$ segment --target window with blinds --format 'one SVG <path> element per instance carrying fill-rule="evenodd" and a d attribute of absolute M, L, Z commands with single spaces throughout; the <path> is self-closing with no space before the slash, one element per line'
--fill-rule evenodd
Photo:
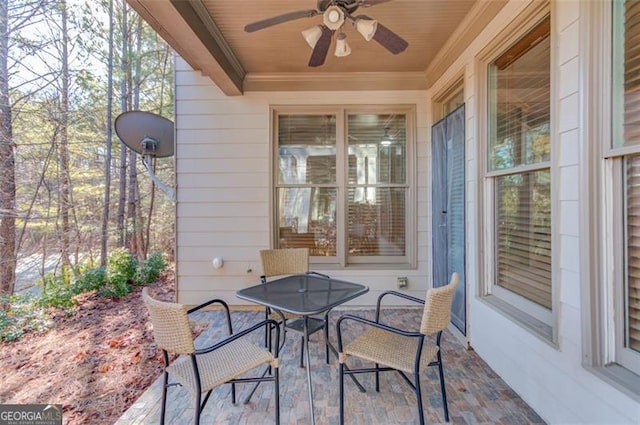
<path fill-rule="evenodd" d="M 640 154 L 626 158 L 625 170 L 626 186 L 625 194 L 626 200 L 626 263 L 625 314 L 625 346 L 640 353 Z"/>
<path fill-rule="evenodd" d="M 491 63 L 488 70 L 489 98 L 488 178 L 493 182 L 494 206 L 494 285 L 507 290 L 550 311 L 552 306 L 551 253 L 550 97 L 550 20 L 548 16 Z"/>
<path fill-rule="evenodd" d="M 327 114 L 303 114 L 281 111 L 275 114 L 277 145 L 277 172 L 275 189 L 277 225 L 275 245 L 281 247 L 308 247 L 312 256 L 325 258 L 322 262 L 345 264 L 360 262 L 395 263 L 407 261 L 407 203 L 409 186 L 407 180 L 407 113 L 371 113 L 352 111 L 343 111 Z"/>
<path fill-rule="evenodd" d="M 614 45 L 614 84 L 619 85 L 613 89 L 614 97 L 613 103 L 623 109 L 613 116 L 614 127 L 613 147 L 637 147 L 632 154 L 618 156 L 623 160 L 624 168 L 621 185 L 624 189 L 622 210 L 624 215 L 625 241 L 624 253 L 625 261 L 625 275 L 621 294 L 623 298 L 623 316 L 620 321 L 623 325 L 622 348 L 640 355 L 640 0 L 615 3 L 614 8 Z M 617 356 L 618 360 L 630 358 Z M 636 370 L 640 369 L 635 360 Z"/>

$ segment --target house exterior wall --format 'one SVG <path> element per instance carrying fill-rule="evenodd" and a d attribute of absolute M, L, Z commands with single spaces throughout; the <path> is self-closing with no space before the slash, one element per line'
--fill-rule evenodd
<path fill-rule="evenodd" d="M 579 0 L 552 1 L 552 96 L 554 203 L 554 284 L 557 288 L 555 331 L 557 335 L 553 343 L 534 334 L 482 300 L 478 262 L 481 258 L 478 188 L 478 161 L 484 160 L 484 154 L 478 150 L 479 113 L 484 106 L 478 99 L 479 84 L 477 56 L 529 2 L 514 0 L 509 3 L 483 32 L 428 91 L 404 92 L 307 92 L 248 93 L 240 97 L 227 97 L 206 78 L 193 71 L 179 57 L 176 64 L 177 272 L 179 302 L 194 304 L 214 295 L 236 305 L 235 291 L 258 282 L 260 271 L 259 250 L 270 246 L 271 105 L 374 104 L 416 104 L 416 154 L 414 168 L 417 203 L 417 268 L 408 270 L 331 270 L 332 276 L 368 283 L 371 292 L 351 304 L 372 306 L 379 292 L 395 287 L 396 276 L 409 276 L 410 293 L 420 297 L 431 284 L 431 251 L 430 134 L 433 99 L 463 75 L 466 106 L 467 246 L 468 341 L 483 359 L 527 402 L 550 424 L 640 424 L 640 403 L 582 367 L 580 238 L 579 220 L 581 152 L 588 142 L 582 129 L 580 100 L 585 88 L 580 77 L 580 37 L 581 9 Z M 224 259 L 224 267 L 215 270 L 210 261 L 218 255 Z"/>
<path fill-rule="evenodd" d="M 370 289 L 368 294 L 351 303 L 357 305 L 372 305 L 381 291 L 395 287 L 397 276 L 408 276 L 409 292 L 422 298 L 430 283 L 430 244 L 429 133 L 426 91 L 378 92 L 328 93 L 324 92 L 290 93 L 248 93 L 241 97 L 227 97 L 206 78 L 191 70 L 186 63 L 178 59 L 176 65 L 176 136 L 178 141 L 176 151 L 177 189 L 177 263 L 178 297 L 180 302 L 194 304 L 215 294 L 232 304 L 243 303 L 235 297 L 236 290 L 258 283 L 261 272 L 259 249 L 270 248 L 270 179 L 271 137 L 270 106 L 275 105 L 369 105 L 373 104 L 416 105 L 416 157 L 413 161 L 413 181 L 417 188 L 417 265 L 416 269 L 354 270 L 330 270 L 333 277 L 366 282 Z M 218 270 L 212 267 L 212 259 L 218 256 L 224 258 L 224 266 Z"/>

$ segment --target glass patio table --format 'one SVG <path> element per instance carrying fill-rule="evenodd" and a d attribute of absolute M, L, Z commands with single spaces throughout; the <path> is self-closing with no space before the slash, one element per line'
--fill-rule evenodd
<path fill-rule="evenodd" d="M 304 349 L 306 356 L 307 379 L 311 424 L 315 424 L 314 413 L 312 383 L 308 339 L 311 326 L 317 326 L 316 322 L 309 316 L 325 313 L 333 308 L 368 292 L 369 288 L 361 284 L 338 280 L 322 275 L 310 273 L 289 276 L 240 290 L 236 294 L 238 298 L 266 306 L 278 311 L 291 313 L 301 317 L 287 322 L 287 328 L 302 327 Z"/>

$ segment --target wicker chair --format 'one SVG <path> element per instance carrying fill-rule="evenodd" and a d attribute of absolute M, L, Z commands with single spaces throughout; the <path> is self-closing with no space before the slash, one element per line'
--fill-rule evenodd
<path fill-rule="evenodd" d="M 271 249 L 261 250 L 260 254 L 263 273 L 261 277 L 261 283 L 267 283 L 269 277 L 286 275 L 310 273 L 319 274 L 308 270 L 309 260 L 309 248 L 284 248 L 282 249 Z M 287 330 L 291 330 L 302 335 L 302 328 L 296 325 L 294 321 L 298 316 L 285 312 L 275 311 L 267 307 L 265 311 L 266 315 L 266 319 L 272 319 L 284 324 L 285 339 Z M 329 363 L 328 328 L 328 311 L 322 319 L 313 317 L 309 318 L 309 335 L 310 335 L 324 328 L 326 362 Z M 304 336 L 301 336 L 300 368 L 304 366 Z M 267 328 L 265 335 L 265 342 L 267 347 L 271 348 L 271 333 Z"/>
<path fill-rule="evenodd" d="M 275 405 L 276 425 L 280 422 L 278 359 L 278 342 L 273 353 L 246 340 L 248 334 L 269 325 L 273 326 L 276 332 L 276 342 L 280 339 L 279 328 L 276 321 L 262 321 L 240 332 L 233 334 L 229 309 L 225 302 L 218 299 L 212 300 L 191 309 L 181 304 L 165 302 L 156 300 L 149 295 L 148 288 L 142 290 L 142 298 L 148 309 L 153 326 L 154 338 L 157 346 L 162 350 L 164 361 L 161 425 L 165 422 L 167 390 L 168 386 L 181 385 L 194 397 L 195 407 L 194 424 L 199 424 L 202 410 L 206 404 L 213 389 L 228 382 L 232 385 L 232 403 L 236 402 L 235 384 L 250 382 L 275 382 Z M 196 349 L 189 323 L 188 315 L 214 303 L 220 304 L 225 310 L 229 336 L 207 348 Z M 265 372 L 259 376 L 239 378 L 262 365 L 266 366 Z M 177 359 L 170 364 L 169 353 L 178 355 Z M 169 374 L 175 383 L 169 383 Z M 207 394 L 202 402 L 202 393 Z M 267 369 L 273 371 L 267 375 Z"/>
<path fill-rule="evenodd" d="M 441 352 L 441 340 L 442 332 L 450 322 L 452 301 L 459 278 L 458 273 L 453 273 L 450 282 L 445 286 L 428 290 L 425 301 L 396 291 L 386 291 L 378 297 L 375 322 L 348 313 L 339 318 L 336 325 L 339 356 L 340 386 L 340 424 L 344 424 L 344 375 L 351 375 L 374 372 L 376 376 L 376 391 L 379 391 L 379 371 L 397 371 L 416 393 L 418 408 L 418 418 L 421 425 L 425 424 L 420 383 L 420 372 L 429 366 L 438 366 L 445 421 L 449 422 L 449 417 Z M 416 332 L 399 329 L 380 323 L 381 301 L 387 295 L 397 296 L 424 305 L 420 330 Z M 342 328 L 349 321 L 354 321 L 365 325 L 365 331 L 343 347 Z M 355 357 L 375 363 L 375 367 L 363 368 L 350 368 L 346 365 L 348 357 Z M 435 335 L 435 341 L 425 338 Z M 409 378 L 408 374 L 413 374 L 413 381 Z"/>

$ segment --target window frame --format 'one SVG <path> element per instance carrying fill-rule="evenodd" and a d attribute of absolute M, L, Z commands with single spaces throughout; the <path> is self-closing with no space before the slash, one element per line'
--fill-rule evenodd
<path fill-rule="evenodd" d="M 613 74 L 614 34 L 613 15 L 613 1 L 587 2 L 580 5 L 581 31 L 580 68 L 586 70 L 583 85 L 585 107 L 583 111 L 584 141 L 593 141 L 582 151 L 581 160 L 580 232 L 581 236 L 581 307 L 584 317 L 582 321 L 582 365 L 588 370 L 634 399 L 640 402 L 640 356 L 634 355 L 635 366 L 627 367 L 621 364 L 629 361 L 619 357 L 619 351 L 624 328 L 623 315 L 624 251 L 624 229 L 620 224 L 624 206 L 624 157 L 640 151 L 640 146 L 615 147 L 614 110 L 621 114 L 624 110 L 614 106 L 616 80 Z"/>
<path fill-rule="evenodd" d="M 520 325 L 545 342 L 557 348 L 558 344 L 557 326 L 558 320 L 558 287 L 555 276 L 557 272 L 553 253 L 557 251 L 557 232 L 552 230 L 557 216 L 557 183 L 555 167 L 556 149 L 554 142 L 557 138 L 556 129 L 556 76 L 554 72 L 556 60 L 554 25 L 554 16 L 549 2 L 532 2 L 508 25 L 502 30 L 490 44 L 477 55 L 476 60 L 477 77 L 476 81 L 479 103 L 485 107 L 479 109 L 478 127 L 478 181 L 479 219 L 478 238 L 481 248 L 478 263 L 478 289 L 479 299 Z M 489 66 L 524 37 L 529 34 L 547 17 L 551 20 L 549 38 L 552 47 L 550 53 L 550 106 L 550 160 L 542 162 L 503 169 L 490 170 L 489 165 L 490 131 L 492 126 L 489 107 L 490 93 Z M 552 222 L 551 249 L 552 254 L 551 277 L 552 308 L 549 310 L 515 293 L 502 288 L 495 284 L 496 255 L 495 232 L 495 190 L 496 178 L 501 176 L 549 169 L 551 176 L 551 218 Z"/>
<path fill-rule="evenodd" d="M 271 215 L 270 242 L 273 247 L 280 245 L 277 233 L 278 225 L 278 203 L 277 192 L 280 186 L 277 179 L 278 167 L 278 116 L 283 115 L 336 115 L 336 177 L 337 199 L 336 216 L 341 218 L 336 223 L 336 257 L 310 256 L 310 264 L 328 269 L 372 269 L 407 269 L 416 267 L 417 236 L 416 216 L 417 210 L 415 168 L 416 130 L 416 106 L 412 104 L 380 104 L 378 105 L 271 105 L 271 110 L 270 175 L 270 209 Z M 346 153 L 348 149 L 348 118 L 350 114 L 397 114 L 406 116 L 406 139 L 405 166 L 406 180 L 404 185 L 406 189 L 405 202 L 405 256 L 349 256 L 348 249 L 348 192 L 350 186 L 348 182 L 348 162 Z M 391 189 L 397 185 L 390 184 Z"/>

